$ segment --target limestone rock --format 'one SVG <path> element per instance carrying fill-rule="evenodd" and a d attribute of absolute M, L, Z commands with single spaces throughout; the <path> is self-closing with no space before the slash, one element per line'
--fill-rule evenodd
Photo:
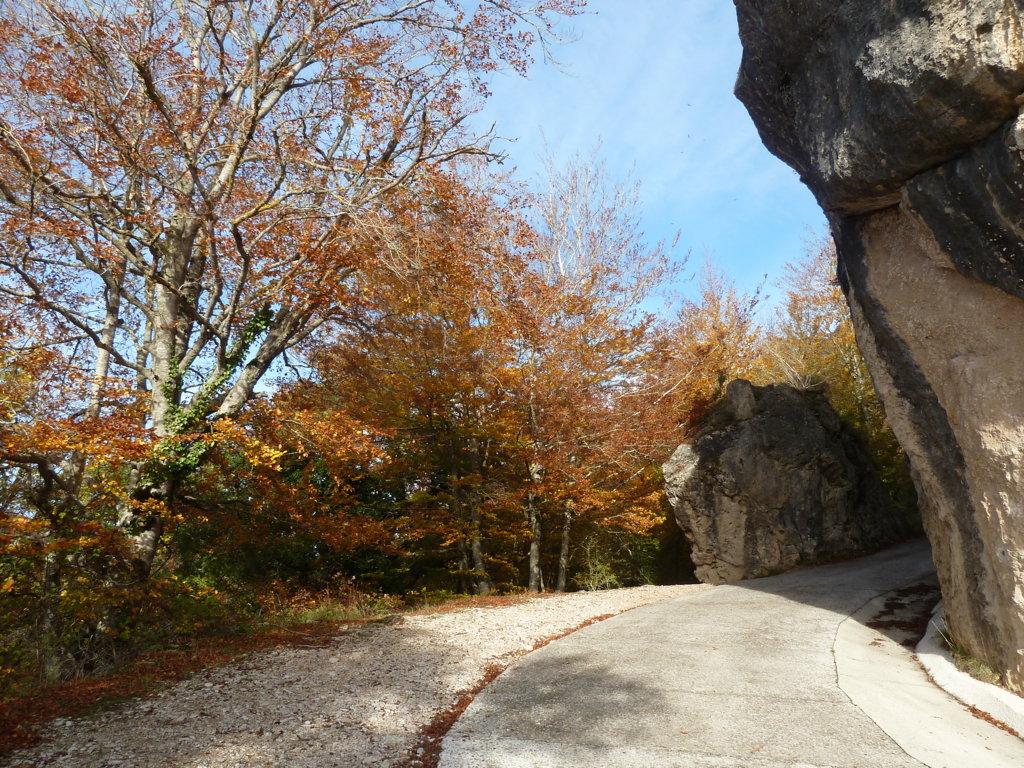
<path fill-rule="evenodd" d="M 737 88 L 769 149 L 798 170 L 829 216 L 840 257 L 840 275 L 851 309 L 859 342 L 894 431 L 909 456 L 953 636 L 964 649 L 1002 671 L 1008 686 L 1024 694 L 1024 115 L 1024 0 L 735 0 L 745 53 Z"/>
<path fill-rule="evenodd" d="M 898 539 L 906 528 L 879 480 L 858 437 L 840 420 L 821 393 L 799 391 L 781 383 L 758 388 L 741 379 L 729 384 L 726 398 L 709 417 L 710 429 L 694 443 L 681 445 L 664 468 L 666 488 L 678 521 L 690 541 L 697 579 L 716 584 L 766 575 L 836 555 L 875 547 Z"/>
<path fill-rule="evenodd" d="M 751 112 L 767 147 L 795 168 L 827 208 L 864 211 L 896 203 L 904 183 L 922 171 L 952 160 L 1015 117 L 1024 85 L 1024 40 L 1020 14 L 1023 0 L 848 0 L 736 0 L 744 53 L 736 92 Z"/>

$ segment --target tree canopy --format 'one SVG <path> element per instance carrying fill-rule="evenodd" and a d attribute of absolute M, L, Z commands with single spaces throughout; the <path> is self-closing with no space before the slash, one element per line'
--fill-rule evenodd
<path fill-rule="evenodd" d="M 827 381 L 834 401 L 897 465 L 838 294 L 826 279 L 825 250 L 790 270 L 785 307 L 769 329 L 759 324 L 760 293 L 744 294 L 710 264 L 700 274 L 693 297 L 661 316 L 662 299 L 686 265 L 667 243 L 649 243 L 641 231 L 638 186 L 614 182 L 593 156 L 550 168 L 537 189 L 495 173 L 490 135 L 473 135 L 466 119 L 488 95 L 488 77 L 500 68 L 522 73 L 558 36 L 558 20 L 583 10 L 578 0 L 136 0 L 120 3 L 5 2 L 0 36 L 0 295 L 0 668 L 51 681 L 106 668 L 140 645 L 253 620 L 316 593 L 330 595 L 559 590 L 645 583 L 685 554 L 673 549 L 659 466 L 680 442 L 692 438 L 730 378 L 782 376 L 805 386 Z"/>

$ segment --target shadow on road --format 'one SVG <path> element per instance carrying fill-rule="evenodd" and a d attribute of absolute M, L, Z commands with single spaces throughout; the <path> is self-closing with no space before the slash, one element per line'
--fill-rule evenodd
<path fill-rule="evenodd" d="M 810 606 L 845 614 L 853 612 L 871 597 L 919 581 L 928 581 L 934 574 L 929 541 L 921 537 L 865 557 L 819 566 L 775 576 L 733 583 L 729 586 L 773 595 Z"/>
<path fill-rule="evenodd" d="M 491 705 L 478 712 L 471 707 L 460 722 L 459 731 L 462 737 L 471 736 L 477 728 L 488 733 L 543 734 L 543 738 L 555 741 L 570 740 L 576 744 L 594 748 L 613 747 L 623 742 L 622 729 L 635 721 L 623 717 L 624 712 L 640 718 L 664 710 L 668 703 L 662 687 L 647 683 L 645 675 L 638 675 L 625 658 L 618 665 L 595 661 L 593 656 L 581 651 L 563 652 L 555 644 L 511 667 L 488 688 L 486 694 Z M 492 707 L 495 700 L 502 702 L 498 708 Z M 500 722 L 491 719 L 499 716 Z"/>

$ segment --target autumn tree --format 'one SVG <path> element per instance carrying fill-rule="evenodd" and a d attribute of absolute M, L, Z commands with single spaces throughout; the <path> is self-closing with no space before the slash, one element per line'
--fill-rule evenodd
<path fill-rule="evenodd" d="M 778 284 L 784 293 L 784 299 L 770 325 L 766 350 L 766 364 L 773 379 L 785 381 L 799 388 L 822 388 L 828 390 L 831 402 L 844 417 L 864 432 L 879 428 L 884 419 L 865 365 L 857 347 L 852 324 L 844 296 L 834 276 L 836 259 L 832 240 L 822 238 L 809 244 L 803 257 L 786 265 Z"/>
<path fill-rule="evenodd" d="M 4 647 L 9 640 L 23 635 L 26 621 L 35 624 L 32 647 L 40 673 L 55 678 L 73 659 L 63 651 L 68 647 L 80 651 L 94 642 L 104 602 L 119 599 L 118 584 L 105 577 L 112 566 L 130 557 L 123 537 L 112 534 L 102 507 L 117 503 L 116 479 L 128 463 L 146 456 L 146 431 L 140 424 L 141 415 L 129 382 L 108 380 L 103 399 L 110 412 L 102 419 L 97 409 L 86 407 L 96 383 L 79 366 L 71 346 L 52 342 L 62 329 L 9 304 L 0 311 L 0 377 L 4 392 L 0 409 L 0 447 L 13 461 L 3 462 L 5 492 L 0 518 L 0 599 L 0 622 L 4 639 L 0 644 L 0 657 L 18 650 Z M 65 632 L 62 617 L 73 616 L 79 630 Z M 81 490 L 78 497 L 69 497 L 65 491 L 72 484 Z M 90 471 L 86 474 L 86 455 Z"/>
<path fill-rule="evenodd" d="M 341 326 L 309 352 L 314 375 L 277 396 L 278 406 L 290 410 L 296 402 L 316 403 L 324 414 L 344 413 L 375 430 L 383 458 L 372 469 L 377 482 L 394 490 L 384 498 L 377 496 L 378 512 L 396 520 L 395 540 L 421 560 L 429 549 L 455 552 L 458 588 L 484 594 L 495 587 L 494 556 L 484 538 L 497 535 L 497 527 L 490 524 L 496 497 L 505 489 L 509 423 L 501 378 L 511 359 L 515 312 L 509 291 L 517 290 L 526 270 L 513 249 L 522 225 L 515 213 L 515 205 L 481 179 L 477 189 L 451 178 L 435 185 L 434 196 L 417 198 L 396 217 L 394 246 L 404 251 L 409 267 L 398 271 L 383 263 L 362 275 L 365 312 L 359 326 Z"/>
<path fill-rule="evenodd" d="M 652 357 L 630 395 L 628 402 L 636 420 L 644 422 L 647 439 L 645 450 L 650 460 L 660 464 L 682 440 L 693 437 L 713 404 L 724 394 L 725 386 L 731 379 L 756 375 L 761 357 L 762 334 L 757 315 L 762 299 L 760 290 L 742 291 L 708 259 L 699 268 L 694 297 L 683 299 L 673 316 L 658 324 Z"/>
<path fill-rule="evenodd" d="M 581 515 L 612 518 L 613 501 L 635 469 L 620 450 L 638 425 L 615 419 L 616 401 L 633 383 L 646 360 L 654 316 L 644 308 L 680 265 L 670 265 L 666 243 L 648 244 L 639 228 L 639 187 L 634 182 L 614 183 L 594 155 L 574 157 L 564 168 L 548 167 L 547 177 L 533 200 L 531 214 L 534 236 L 526 256 L 532 277 L 523 287 L 515 366 L 510 369 L 508 388 L 521 415 L 517 443 L 525 483 L 524 514 L 529 527 L 528 588 L 536 592 L 544 586 L 541 557 L 545 521 L 558 525 L 560 544 L 555 589 L 566 589 L 573 521 Z M 618 516 L 625 525 L 633 518 Z"/>
<path fill-rule="evenodd" d="M 183 482 L 175 504 L 176 522 L 164 540 L 175 580 L 218 589 L 226 599 L 224 614 L 245 613 L 252 605 L 278 609 L 298 594 L 350 587 L 345 565 L 364 550 L 391 551 L 394 531 L 375 515 L 367 514 L 360 489 L 373 465 L 383 460 L 373 432 L 364 422 L 356 422 L 343 411 L 322 409 L 320 401 L 293 396 L 277 400 L 265 395 L 250 405 L 210 451 L 206 463 Z"/>
<path fill-rule="evenodd" d="M 662 249 L 646 246 L 637 230 L 636 189 L 610 183 L 601 167 L 587 158 L 551 174 L 548 185 L 537 195 L 518 196 L 500 188 L 462 189 L 411 217 L 403 247 L 417 256 L 417 271 L 380 274 L 363 296 L 372 297 L 365 328 L 343 328 L 343 337 L 315 354 L 316 381 L 292 391 L 345 411 L 379 431 L 387 458 L 374 468 L 404 485 L 395 496 L 414 549 L 431 540 L 453 549 L 461 586 L 480 592 L 519 581 L 519 562 L 524 566 L 526 588 L 567 588 L 573 521 L 631 527 L 646 521 L 629 480 L 637 471 L 634 460 L 617 454 L 632 426 L 615 420 L 615 399 L 630 386 L 648 351 L 647 332 L 654 320 L 640 306 L 669 271 Z M 547 579 L 542 578 L 545 556 L 553 543 L 557 553 Z M 458 266 L 470 255 L 477 268 L 470 273 Z"/>
<path fill-rule="evenodd" d="M 486 94 L 485 77 L 500 66 L 525 71 L 533 44 L 551 39 L 553 18 L 578 11 L 577 0 L 484 0 L 471 4 L 428 0 L 186 2 L 175 0 L 67 4 L 37 0 L 5 3 L 0 55 L 6 76 L 0 84 L 0 291 L 34 323 L 52 329 L 68 366 L 84 376 L 79 392 L 60 401 L 49 418 L 79 425 L 108 421 L 114 413 L 139 413 L 136 424 L 153 437 L 144 457 L 132 457 L 118 477 L 116 524 L 131 543 L 130 572 L 143 581 L 150 572 L 171 504 L 184 478 L 206 459 L 215 423 L 237 416 L 284 353 L 354 308 L 354 279 L 369 264 L 401 258 L 391 247 L 389 203 L 397 191 L 417 189 L 424 170 L 468 154 L 488 154 L 487 138 L 470 134 L 463 121 Z M 15 439 L 4 445 L 4 460 L 32 471 L 48 505 L 80 517 L 90 454 L 79 447 Z"/>

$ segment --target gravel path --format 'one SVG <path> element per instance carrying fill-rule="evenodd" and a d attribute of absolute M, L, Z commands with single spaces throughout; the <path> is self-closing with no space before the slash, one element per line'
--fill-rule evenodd
<path fill-rule="evenodd" d="M 708 588 L 704 585 L 677 585 L 577 593 L 534 599 L 518 605 L 406 617 L 390 625 L 372 624 L 350 631 L 325 648 L 293 648 L 260 654 L 241 663 L 209 670 L 152 696 L 92 718 L 57 721 L 45 727 L 51 738 L 36 748 L 11 755 L 4 765 L 79 768 L 241 768 L 268 766 L 284 768 L 399 768 L 416 751 L 423 729 L 457 702 L 460 693 L 474 687 L 494 663 L 505 664 L 543 640 L 560 635 L 591 619 Z"/>

